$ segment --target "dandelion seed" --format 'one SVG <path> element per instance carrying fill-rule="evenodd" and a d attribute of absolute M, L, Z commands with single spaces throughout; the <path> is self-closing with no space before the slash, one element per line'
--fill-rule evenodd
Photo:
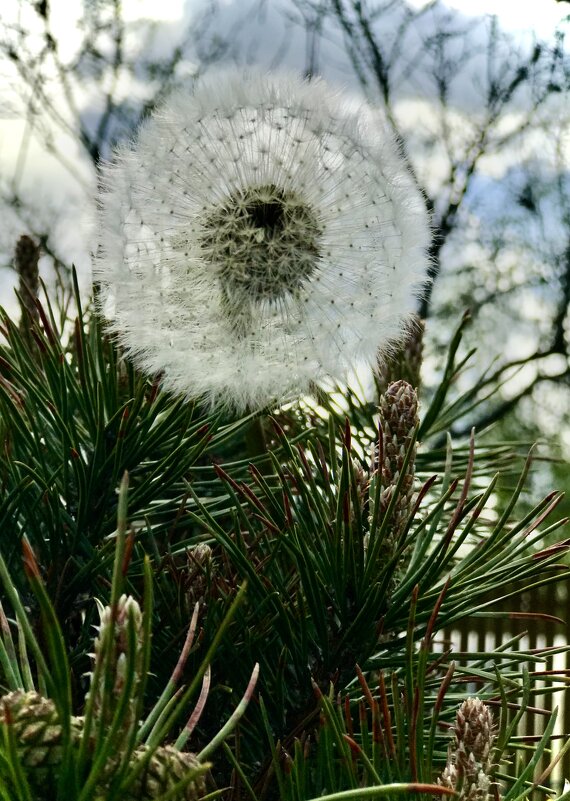
<path fill-rule="evenodd" d="M 162 374 L 166 389 L 242 411 L 289 399 L 306 392 L 311 383 L 328 377 L 341 382 L 358 363 L 376 364 L 377 352 L 400 339 L 425 281 L 429 233 L 426 211 L 420 194 L 379 114 L 364 103 L 359 109 L 320 80 L 307 82 L 293 76 L 231 71 L 200 79 L 192 93 L 177 92 L 141 127 L 136 144 L 118 149 L 114 162 L 105 166 L 100 196 L 99 246 L 93 273 L 101 288 L 102 307 L 113 331 L 141 369 Z"/>

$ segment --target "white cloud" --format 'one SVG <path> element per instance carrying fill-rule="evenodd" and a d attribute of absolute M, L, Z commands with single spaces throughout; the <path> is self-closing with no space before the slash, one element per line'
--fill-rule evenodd
<path fill-rule="evenodd" d="M 479 17 L 483 15 L 496 15 L 504 28 L 514 31 L 532 30 L 540 37 L 549 37 L 556 25 L 568 15 L 568 7 L 555 0 L 540 0 L 540 2 L 524 2 L 524 0 L 447 0 L 446 6 L 468 16 Z M 413 7 L 420 8 L 426 5 L 425 0 L 407 0 Z"/>

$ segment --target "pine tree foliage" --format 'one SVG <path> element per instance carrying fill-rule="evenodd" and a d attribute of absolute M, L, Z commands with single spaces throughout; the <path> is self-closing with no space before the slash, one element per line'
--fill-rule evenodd
<path fill-rule="evenodd" d="M 89 314 L 87 323 L 77 294 L 78 314 L 67 326 L 58 325 L 52 308 L 35 303 L 41 323 L 28 316 L 29 338 L 5 315 L 1 327 L 7 343 L 0 349 L 3 454 L 2 463 L 3 491 L 0 518 L 6 535 L 4 547 L 10 563 L 12 553 L 19 554 L 19 542 L 24 531 L 46 571 L 48 586 L 56 591 L 56 599 L 64 609 L 91 586 L 104 554 L 112 556 L 112 547 L 105 548 L 104 539 L 115 530 L 117 507 L 116 489 L 125 469 L 131 471 L 131 517 L 148 526 L 157 542 L 173 527 L 184 527 L 184 516 L 175 517 L 184 495 L 183 480 L 209 447 L 210 452 L 232 434 L 232 425 L 220 429 L 216 419 L 160 392 L 157 385 L 138 375 L 101 332 L 97 319 Z"/>
<path fill-rule="evenodd" d="M 0 759 L 0 798 L 43 799 L 163 798 L 292 799 L 438 796 L 476 786 L 510 801 L 520 801 L 549 778 L 540 774 L 551 747 L 556 714 L 547 717 L 544 734 L 531 753 L 517 737 L 517 725 L 537 695 L 557 693 L 564 677 L 551 669 L 546 689 L 540 686 L 536 664 L 550 668 L 551 648 L 526 652 L 517 636 L 493 650 L 454 657 L 452 646 L 436 647 L 445 629 L 468 616 L 493 618 L 495 602 L 525 589 L 567 579 L 570 572 L 558 562 L 568 542 L 546 545 L 565 521 L 549 522 L 561 495 L 555 492 L 520 514 L 532 457 L 521 460 L 519 444 L 455 440 L 446 433 L 457 419 L 465 421 L 494 388 L 489 375 L 460 392 L 456 386 L 471 356 L 461 345 L 465 318 L 452 337 L 440 384 L 431 398 L 423 399 L 402 377 L 378 378 L 375 399 L 347 387 L 315 388 L 313 397 L 257 416 L 226 420 L 168 395 L 131 366 L 76 296 L 76 317 L 61 321 L 48 302 L 36 302 L 22 327 L 3 315 L 0 373 L 2 576 L 6 614 L 1 621 L 0 680 L 2 695 L 38 693 L 45 713 L 38 730 L 52 732 L 60 750 L 50 794 L 28 782 L 29 752 L 16 722 L 26 713 L 3 699 Z M 450 733 L 462 705 L 472 693 L 494 713 L 496 739 L 480 783 L 445 783 Z M 100 639 L 94 653 L 103 654 L 89 679 L 97 599 L 110 609 L 111 626 L 125 626 L 119 638 Z M 212 761 L 208 775 L 183 755 L 189 729 L 197 762 Z M 141 618 L 124 607 L 123 593 L 144 600 Z M 181 707 L 195 700 L 192 726 L 184 727 Z M 409 359 L 397 357 L 408 379 L 419 374 Z M 260 670 L 253 703 L 251 676 L 257 662 Z M 116 492 L 127 470 L 130 491 Z M 167 776 L 180 776 L 181 786 L 168 785 Z M 92 681 L 101 681 L 102 692 L 88 691 Z M 237 710 L 228 722 L 228 704 Z"/>
<path fill-rule="evenodd" d="M 126 504 L 127 474 L 121 483 L 110 604 L 100 610 L 101 621 L 94 644 L 93 665 L 80 717 L 72 715 L 71 673 L 62 632 L 39 572 L 39 567 L 27 540 L 23 541 L 25 571 L 38 604 L 46 646 L 42 649 L 17 591 L 10 578 L 5 562 L 0 556 L 0 578 L 18 624 L 18 657 L 5 612 L 0 608 L 2 631 L 0 658 L 11 691 L 0 698 L 2 737 L 0 748 L 0 797 L 21 801 L 33 798 L 108 801 L 119 799 L 193 801 L 206 796 L 205 775 L 211 765 L 205 758 L 234 728 L 247 707 L 259 672 L 256 665 L 241 702 L 211 741 L 197 755 L 183 749 L 200 718 L 210 683 L 209 659 L 217 644 L 215 638 L 188 688 L 178 688 L 179 676 L 196 634 L 197 606 L 175 671 L 147 715 L 143 710 L 143 696 L 147 677 L 151 643 L 152 577 L 148 559 L 144 563 L 145 604 L 142 610 L 135 599 L 121 592 L 132 552 L 126 530 Z M 163 743 L 202 681 L 202 688 L 196 704 L 175 744 Z M 218 632 L 218 640 L 244 592 L 240 592 Z M 35 656 L 36 677 L 30 660 L 26 648 Z M 34 680 L 42 689 L 42 694 L 34 688 Z"/>

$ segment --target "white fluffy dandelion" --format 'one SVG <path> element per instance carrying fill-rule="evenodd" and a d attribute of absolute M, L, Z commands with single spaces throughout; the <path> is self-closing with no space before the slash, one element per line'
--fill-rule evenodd
<path fill-rule="evenodd" d="M 424 203 L 380 115 L 365 103 L 358 107 L 320 80 L 308 82 L 294 76 L 235 71 L 219 73 L 196 82 L 193 93 L 178 91 L 144 123 L 133 146 L 119 149 L 113 162 L 104 168 L 100 199 L 101 212 L 95 278 L 101 285 L 102 307 L 120 341 L 143 370 L 162 373 L 166 389 L 240 410 L 252 409 L 300 395 L 315 381 L 328 377 L 341 382 L 358 363 L 374 364 L 379 351 L 400 338 L 425 280 L 429 228 Z"/>

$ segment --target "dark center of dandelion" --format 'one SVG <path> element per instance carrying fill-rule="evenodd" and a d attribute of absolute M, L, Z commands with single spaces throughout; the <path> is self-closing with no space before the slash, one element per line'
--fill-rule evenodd
<path fill-rule="evenodd" d="M 250 217 L 253 224 L 257 229 L 262 229 L 266 232 L 267 236 L 273 236 L 278 235 L 285 228 L 286 222 L 283 201 L 275 199 L 267 202 L 259 201 L 254 202 L 245 207 L 245 213 Z"/>
<path fill-rule="evenodd" d="M 204 214 L 201 242 L 204 257 L 217 270 L 225 298 L 230 305 L 243 310 L 244 305 L 265 300 L 276 300 L 295 293 L 315 271 L 319 258 L 322 229 L 311 206 L 295 192 L 269 184 L 235 191 L 224 202 Z"/>

